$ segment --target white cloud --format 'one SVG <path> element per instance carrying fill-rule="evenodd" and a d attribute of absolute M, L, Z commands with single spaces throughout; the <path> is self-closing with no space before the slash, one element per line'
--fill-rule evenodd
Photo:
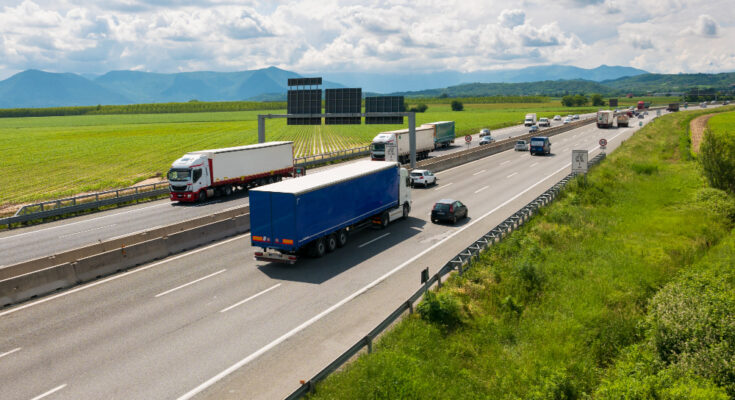
<path fill-rule="evenodd" d="M 516 26 L 523 25 L 525 21 L 525 13 L 521 10 L 515 9 L 513 10 L 503 10 L 498 18 L 500 25 L 507 28 L 512 28 Z"/>
<path fill-rule="evenodd" d="M 719 26 L 715 20 L 711 16 L 707 15 L 700 15 L 697 21 L 696 27 L 694 28 L 694 32 L 702 36 L 707 37 L 714 37 L 718 36 L 719 30 Z"/>

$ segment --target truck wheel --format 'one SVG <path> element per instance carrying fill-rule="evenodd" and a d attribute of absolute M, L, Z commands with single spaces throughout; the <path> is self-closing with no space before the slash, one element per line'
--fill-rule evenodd
<path fill-rule="evenodd" d="M 343 247 L 347 244 L 348 238 L 347 230 L 343 229 L 338 232 L 336 236 L 337 238 L 337 246 L 341 248 L 342 247 Z"/>
<path fill-rule="evenodd" d="M 337 247 L 337 239 L 335 234 L 330 234 L 326 239 L 326 251 L 329 252 L 333 252 Z"/>
<path fill-rule="evenodd" d="M 384 211 L 381 215 L 381 221 L 380 219 L 381 224 L 380 228 L 383 229 L 387 228 L 388 225 L 390 221 L 389 213 L 386 211 Z"/>
<path fill-rule="evenodd" d="M 201 203 L 205 202 L 207 197 L 206 192 L 207 191 L 203 190 L 199 192 L 198 197 L 198 201 Z"/>
<path fill-rule="evenodd" d="M 311 251 L 310 253 L 312 257 L 318 258 L 323 256 L 326 252 L 326 246 L 325 242 L 323 238 L 321 238 L 314 241 L 311 245 Z"/>
<path fill-rule="evenodd" d="M 403 214 L 402 218 L 405 219 L 407 219 L 410 212 L 410 207 L 408 204 L 404 204 L 403 207 Z"/>
<path fill-rule="evenodd" d="M 229 196 L 232 195 L 233 190 L 232 187 L 233 186 L 227 185 L 224 188 L 224 194 L 225 196 Z"/>

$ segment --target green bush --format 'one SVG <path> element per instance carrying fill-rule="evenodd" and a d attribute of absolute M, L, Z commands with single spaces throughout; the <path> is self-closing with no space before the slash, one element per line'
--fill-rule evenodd
<path fill-rule="evenodd" d="M 656 164 L 647 162 L 645 163 L 631 163 L 631 167 L 635 172 L 639 174 L 650 175 L 658 172 L 658 167 Z"/>
<path fill-rule="evenodd" d="M 453 100 L 451 103 L 451 109 L 454 111 L 462 111 L 464 108 L 463 103 L 457 100 Z"/>
<path fill-rule="evenodd" d="M 728 132 L 706 130 L 700 149 L 700 161 L 703 168 L 704 174 L 711 186 L 735 194 L 735 134 Z"/>
<path fill-rule="evenodd" d="M 735 199 L 722 190 L 713 188 L 703 188 L 696 192 L 695 201 L 707 209 L 715 212 L 721 216 L 731 221 L 735 222 Z"/>
<path fill-rule="evenodd" d="M 446 329 L 453 329 L 459 327 L 462 323 L 462 307 L 461 302 L 452 292 L 444 291 L 437 293 L 431 291 L 427 291 L 422 302 L 418 305 L 417 310 L 421 318 L 429 322 L 437 324 Z"/>

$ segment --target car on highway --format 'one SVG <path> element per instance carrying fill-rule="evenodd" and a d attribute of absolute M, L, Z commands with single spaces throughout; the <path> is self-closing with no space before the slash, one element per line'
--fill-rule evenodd
<path fill-rule="evenodd" d="M 564 117 L 563 124 L 568 124 L 572 122 L 572 119 L 570 117 L 566 117 L 565 119 Z"/>
<path fill-rule="evenodd" d="M 572 120 L 578 120 L 580 119 L 579 115 L 576 114 L 572 116 Z"/>
<path fill-rule="evenodd" d="M 561 121 L 561 119 L 562 119 L 560 115 L 555 115 L 553 118 L 554 121 Z"/>
<path fill-rule="evenodd" d="M 479 145 L 482 145 L 491 144 L 495 142 L 495 140 L 493 137 L 489 136 L 485 136 L 480 140 Z"/>
<path fill-rule="evenodd" d="M 529 133 L 531 133 L 538 132 L 539 128 L 537 125 L 532 125 L 529 129 Z"/>
<path fill-rule="evenodd" d="M 538 126 L 541 126 L 550 127 L 551 124 L 549 119 L 544 117 L 541 117 L 538 122 Z"/>
<path fill-rule="evenodd" d="M 729 103 L 728 99 L 727 101 L 726 99 L 723 103 L 723 105 L 728 105 Z"/>
<path fill-rule="evenodd" d="M 412 187 L 420 185 L 424 187 L 431 185 L 435 185 L 437 181 L 436 177 L 431 171 L 427 170 L 414 170 L 410 172 L 410 182 Z"/>
<path fill-rule="evenodd" d="M 514 150 L 517 151 L 528 151 L 528 142 L 525 140 L 518 140 L 515 145 Z"/>
<path fill-rule="evenodd" d="M 640 119 L 644 119 L 645 118 L 644 114 L 640 113 L 636 116 Z"/>
<path fill-rule="evenodd" d="M 457 220 L 468 217 L 468 207 L 459 201 L 452 199 L 441 199 L 434 204 L 431 213 L 431 221 L 435 223 L 441 221 L 448 221 L 456 225 Z"/>
<path fill-rule="evenodd" d="M 479 133 L 479 137 L 482 137 L 491 135 L 491 133 L 489 129 L 484 128 L 482 129 L 481 129 Z"/>

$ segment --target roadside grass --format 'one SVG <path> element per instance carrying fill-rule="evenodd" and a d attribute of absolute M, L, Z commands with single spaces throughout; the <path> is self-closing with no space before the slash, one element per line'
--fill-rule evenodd
<path fill-rule="evenodd" d="M 728 132 L 735 133 L 735 113 L 731 112 L 727 113 L 724 113 L 714 116 L 708 120 L 709 129 L 716 131 L 724 132 Z"/>
<path fill-rule="evenodd" d="M 66 197 L 85 192 L 125 187 L 152 177 L 165 175 L 173 160 L 190 151 L 257 143 L 257 115 L 264 111 L 238 111 L 232 112 L 97 115 L 12 118 L 0 118 L 0 139 L 3 143 L 4 159 L 0 166 L 0 204 L 14 204 Z M 368 145 L 377 133 L 407 127 L 407 121 L 402 125 L 348 125 L 288 126 L 284 119 L 266 120 L 266 140 L 294 140 L 296 157 Z M 417 124 L 443 120 L 455 120 L 457 136 L 478 132 L 482 128 L 496 129 L 520 123 L 527 112 L 549 113 L 587 113 L 588 108 L 565 108 L 554 102 L 519 104 L 468 104 L 463 112 L 452 112 L 448 104 L 432 104 L 426 112 L 417 114 Z M 267 113 L 284 114 L 286 110 L 272 110 Z"/>
<path fill-rule="evenodd" d="M 388 398 L 467 399 L 486 398 L 509 399 L 572 399 L 592 396 L 623 350 L 646 340 L 646 319 L 650 300 L 662 287 L 690 268 L 732 231 L 732 221 L 705 202 L 697 201 L 702 191 L 709 191 L 694 160 L 682 156 L 679 144 L 694 113 L 677 113 L 663 117 L 642 129 L 589 173 L 586 181 L 574 179 L 555 203 L 543 209 L 528 224 L 482 254 L 479 263 L 461 277 L 454 275 L 435 296 L 427 296 L 414 314 L 397 324 L 374 345 L 374 353 L 362 356 L 318 386 L 313 399 L 365 399 Z"/>

